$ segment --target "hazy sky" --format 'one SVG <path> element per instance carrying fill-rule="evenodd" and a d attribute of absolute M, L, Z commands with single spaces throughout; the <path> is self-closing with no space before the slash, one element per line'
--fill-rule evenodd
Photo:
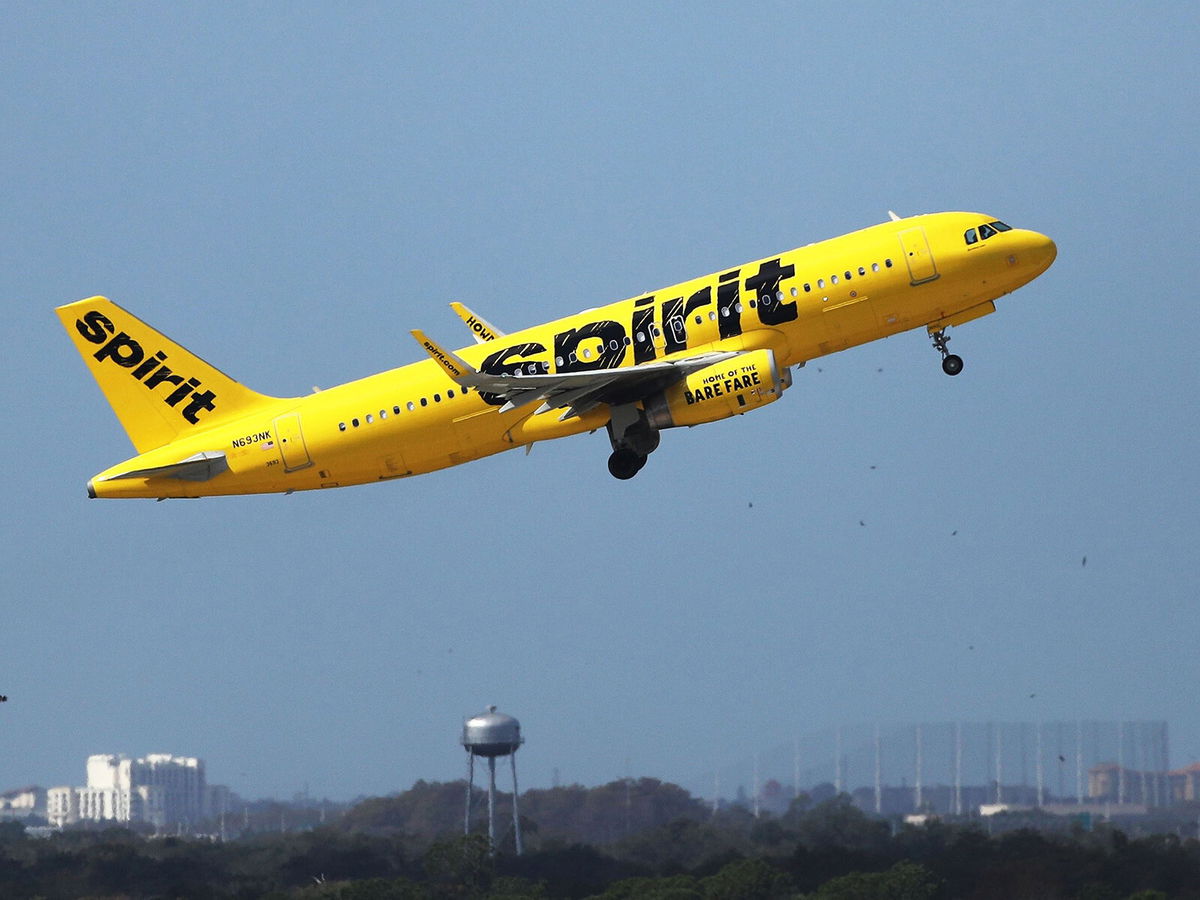
<path fill-rule="evenodd" d="M 630 772 L 683 782 L 814 730 L 874 721 L 1167 719 L 1173 766 L 1200 759 L 1198 552 L 1196 239 L 1200 14 L 1185 4 L 1044 4 L 1016 4 L 682 4 L 100 4 L 4 3 L 0 50 L 0 286 L 5 313 L 0 691 L 0 786 L 82 784 L 87 754 L 168 752 L 205 757 L 210 780 L 250 795 L 353 797 L 462 776 L 461 718 L 493 702 L 523 721 L 522 786 L 604 782 Z M 1051 271 L 951 337 L 967 369 L 947 379 L 922 329 L 809 364 L 780 403 L 728 422 L 664 433 L 661 448 L 630 483 L 609 477 L 604 433 L 558 441 L 407 481 L 321 493 L 180 502 L 88 501 L 86 479 L 134 451 L 52 312 L 56 305 L 104 293 L 255 390 L 299 395 L 422 358 L 410 327 L 460 347 L 470 340 L 446 302 L 459 299 L 511 330 L 886 220 L 887 211 L 977 210 L 1053 236 L 1060 253 Z"/>

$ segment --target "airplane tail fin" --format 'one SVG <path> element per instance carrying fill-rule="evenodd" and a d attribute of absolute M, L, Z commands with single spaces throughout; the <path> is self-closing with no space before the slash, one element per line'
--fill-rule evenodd
<path fill-rule="evenodd" d="M 248 412 L 254 406 L 276 400 L 248 389 L 104 297 L 93 297 L 57 308 L 56 313 L 139 454 L 188 434 Z"/>

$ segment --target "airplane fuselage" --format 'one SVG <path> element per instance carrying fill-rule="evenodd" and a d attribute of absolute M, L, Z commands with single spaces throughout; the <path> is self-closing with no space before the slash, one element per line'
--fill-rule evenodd
<path fill-rule="evenodd" d="M 483 372 L 521 377 L 614 370 L 711 353 L 769 350 L 783 369 L 854 346 L 919 327 L 935 333 L 994 311 L 993 301 L 1036 278 L 1055 258 L 1054 242 L 1036 232 L 1013 228 L 967 242 L 967 233 L 995 220 L 983 214 L 954 212 L 918 216 L 884 223 L 469 346 L 451 355 Z M 531 404 L 505 410 L 505 398 L 457 383 L 435 357 L 299 398 L 267 399 L 237 415 L 221 415 L 221 394 L 187 382 L 147 385 L 155 373 L 149 361 L 127 366 L 123 374 L 162 399 L 163 416 L 188 415 L 187 431 L 178 438 L 99 474 L 88 485 L 92 497 L 188 497 L 328 488 L 417 475 L 532 443 L 605 427 L 618 400 L 564 418 L 560 409 L 535 410 Z M 126 345 L 104 351 L 117 335 L 81 318 L 82 350 L 93 351 L 94 366 L 124 366 L 134 354 Z M 128 476 L 214 452 L 224 454 L 224 471 L 205 479 Z M 739 386 L 736 365 L 729 376 L 713 376 L 707 390 L 688 390 L 686 403 L 709 404 Z M 158 347 L 138 347 L 148 361 Z"/>

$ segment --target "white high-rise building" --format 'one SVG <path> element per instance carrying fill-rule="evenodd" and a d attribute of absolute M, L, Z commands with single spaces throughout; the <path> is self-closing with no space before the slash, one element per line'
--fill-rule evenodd
<path fill-rule="evenodd" d="M 210 798 L 223 793 L 220 788 L 208 788 L 203 760 L 192 757 L 178 757 L 167 754 L 152 754 L 135 760 L 123 755 L 101 754 L 89 757 L 86 764 L 87 787 L 56 787 L 47 791 L 47 816 L 52 825 L 59 826 L 83 820 L 148 823 L 160 828 L 170 825 L 194 825 L 213 814 Z"/>

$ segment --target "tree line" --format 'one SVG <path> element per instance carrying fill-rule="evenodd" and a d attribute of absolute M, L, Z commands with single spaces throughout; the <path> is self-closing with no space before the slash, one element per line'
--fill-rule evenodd
<path fill-rule="evenodd" d="M 1200 899 L 1200 842 L 1171 833 L 1132 835 L 1107 825 L 1045 829 L 1035 820 L 1011 821 L 991 835 L 978 821 L 910 826 L 865 814 L 844 794 L 817 802 L 802 794 L 781 815 L 756 817 L 741 806 L 714 812 L 677 786 L 642 778 L 590 788 L 575 786 L 521 794 L 520 809 L 526 852 L 518 858 L 513 851 L 510 797 L 497 806 L 498 846 L 493 854 L 480 821 L 472 821 L 473 834 L 463 836 L 464 783 L 419 783 L 397 795 L 360 801 L 336 821 L 300 832 L 245 834 L 223 842 L 206 838 L 150 837 L 124 829 L 68 829 L 43 838 L 30 837 L 17 823 L 0 824 L 0 897 L 209 898 L 272 898 L 276 900 L 390 900 L 394 898 L 771 898 L 813 898 L 817 900 L 978 900 L 1034 898 L 1093 900 Z"/>

